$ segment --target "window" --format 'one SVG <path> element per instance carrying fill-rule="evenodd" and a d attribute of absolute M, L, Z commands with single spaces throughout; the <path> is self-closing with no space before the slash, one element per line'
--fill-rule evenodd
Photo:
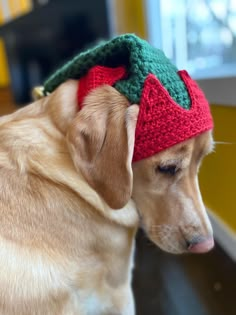
<path fill-rule="evenodd" d="M 197 79 L 202 79 L 220 77 L 227 77 L 236 76 L 236 0 L 147 0 L 146 5 L 149 39 L 150 43 L 163 50 L 168 57 L 176 64 L 179 69 L 187 69 L 192 76 Z"/>

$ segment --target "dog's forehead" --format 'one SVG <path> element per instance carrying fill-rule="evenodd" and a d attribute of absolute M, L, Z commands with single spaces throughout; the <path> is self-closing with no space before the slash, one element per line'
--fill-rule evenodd
<path fill-rule="evenodd" d="M 195 137 L 189 139 L 183 142 L 177 144 L 158 153 L 146 159 L 147 163 L 153 164 L 165 161 L 175 161 L 183 159 L 190 158 L 193 153 L 196 152 L 197 154 L 200 153 L 204 155 L 212 151 L 214 147 L 214 142 L 213 138 L 212 133 L 211 131 L 207 131 Z"/>
<path fill-rule="evenodd" d="M 207 154 L 207 153 L 211 152 L 214 147 L 214 143 L 212 133 L 211 131 L 206 131 L 197 136 L 175 145 L 163 151 L 163 156 L 172 154 L 176 156 L 178 155 L 181 156 L 181 155 L 185 156 L 190 155 L 193 151 L 200 152 Z"/>
<path fill-rule="evenodd" d="M 175 160 L 179 160 L 185 158 L 190 157 L 193 151 L 195 141 L 193 137 L 192 139 L 187 140 L 182 143 L 177 144 L 162 151 L 154 155 L 153 158 L 154 161 L 162 161 L 169 160 L 169 161 L 173 160 L 173 163 Z"/>

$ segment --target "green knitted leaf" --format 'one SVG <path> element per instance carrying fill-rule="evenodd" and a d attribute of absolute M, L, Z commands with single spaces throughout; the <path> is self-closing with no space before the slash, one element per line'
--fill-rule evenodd
<path fill-rule="evenodd" d="M 127 97 L 131 103 L 139 104 L 144 82 L 148 74 L 154 74 L 160 81 L 167 90 L 172 98 L 182 107 L 186 109 L 190 109 L 190 101 L 188 93 L 184 84 L 177 73 L 177 69 L 164 54 L 161 50 L 153 48 L 149 43 L 131 34 L 125 34 L 117 37 L 107 42 L 101 44 L 80 54 L 67 63 L 53 74 L 44 84 L 44 93 L 51 92 L 68 79 L 78 79 L 85 75 L 89 69 L 96 65 L 100 65 L 110 67 L 114 67 L 122 65 L 126 67 L 129 77 L 119 81 L 115 84 L 115 88 L 121 93 Z"/>

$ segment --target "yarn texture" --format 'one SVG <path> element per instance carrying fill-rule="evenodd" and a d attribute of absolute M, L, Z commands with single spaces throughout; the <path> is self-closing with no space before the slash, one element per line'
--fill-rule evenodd
<path fill-rule="evenodd" d="M 213 122 L 209 105 L 204 94 L 194 80 L 193 81 L 186 71 L 178 71 L 176 67 L 166 58 L 163 52 L 150 46 L 147 42 L 133 35 L 128 34 L 117 37 L 88 51 L 80 54 L 60 69 L 47 80 L 44 85 L 44 94 L 50 93 L 66 80 L 70 78 L 79 80 L 77 96 L 79 109 L 83 111 L 83 100 L 90 91 L 104 84 L 112 85 L 115 88 L 129 100 L 130 104 L 138 104 L 140 108 L 135 133 L 135 141 L 133 159 L 133 163 L 154 155 L 159 152 L 198 135 L 208 130 L 213 129 Z"/>
<path fill-rule="evenodd" d="M 189 109 L 190 105 L 189 97 L 186 88 L 184 84 L 178 75 L 177 69 L 169 60 L 162 51 L 153 47 L 146 41 L 132 34 L 126 34 L 115 38 L 94 48 L 80 54 L 70 61 L 57 71 L 45 82 L 44 87 L 45 95 L 48 91 L 50 93 L 62 83 L 68 79 L 79 79 L 85 75 L 92 68 L 97 65 L 108 67 L 112 67 L 125 66 L 129 77 L 124 80 L 120 80 L 113 85 L 120 93 L 127 97 L 131 104 L 139 104 L 144 82 L 148 74 L 153 73 L 167 90 L 172 98 L 183 108 Z"/>
<path fill-rule="evenodd" d="M 179 71 L 179 74 L 186 86 L 191 100 L 191 106 L 190 110 L 184 109 L 177 104 L 174 101 L 163 87 L 158 79 L 154 75 L 150 74 L 147 78 L 145 82 L 140 105 L 140 109 L 136 127 L 134 153 L 133 156 L 133 162 L 135 162 L 146 158 L 152 156 L 157 153 L 202 133 L 213 128 L 213 123 L 209 105 L 203 93 L 199 88 L 195 81 L 192 80 L 186 71 Z"/>
<path fill-rule="evenodd" d="M 92 90 L 98 87 L 103 84 L 106 84 L 112 86 L 119 80 L 125 77 L 126 75 L 126 69 L 122 66 L 114 68 L 110 68 L 101 66 L 96 66 L 91 69 L 88 72 L 85 76 L 80 79 L 79 84 L 78 92 L 77 94 L 78 104 L 80 108 L 81 109 L 83 105 L 83 101 L 85 96 Z"/>

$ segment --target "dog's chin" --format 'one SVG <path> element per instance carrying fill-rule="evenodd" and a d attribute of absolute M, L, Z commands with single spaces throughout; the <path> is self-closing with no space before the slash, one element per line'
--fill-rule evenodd
<path fill-rule="evenodd" d="M 177 255 L 179 254 L 183 254 L 188 253 L 188 249 L 187 251 L 186 247 L 181 246 L 181 244 L 163 244 L 158 242 L 154 242 L 156 246 L 157 246 L 162 250 L 168 253 Z"/>
<path fill-rule="evenodd" d="M 171 254 L 181 254 L 188 253 L 188 251 L 187 247 L 185 243 L 180 241 L 168 239 L 169 240 L 161 239 L 157 238 L 157 237 L 152 235 L 147 232 L 148 238 L 158 247 L 162 250 Z"/>
<path fill-rule="evenodd" d="M 175 255 L 181 254 L 188 253 L 188 249 L 187 251 L 186 247 L 182 246 L 182 245 L 177 243 L 177 244 L 170 243 L 172 244 L 170 244 L 166 243 L 168 244 L 163 244 L 159 242 L 154 242 L 154 244 L 160 248 L 162 250 L 168 253 L 173 254 L 177 254 Z"/>

